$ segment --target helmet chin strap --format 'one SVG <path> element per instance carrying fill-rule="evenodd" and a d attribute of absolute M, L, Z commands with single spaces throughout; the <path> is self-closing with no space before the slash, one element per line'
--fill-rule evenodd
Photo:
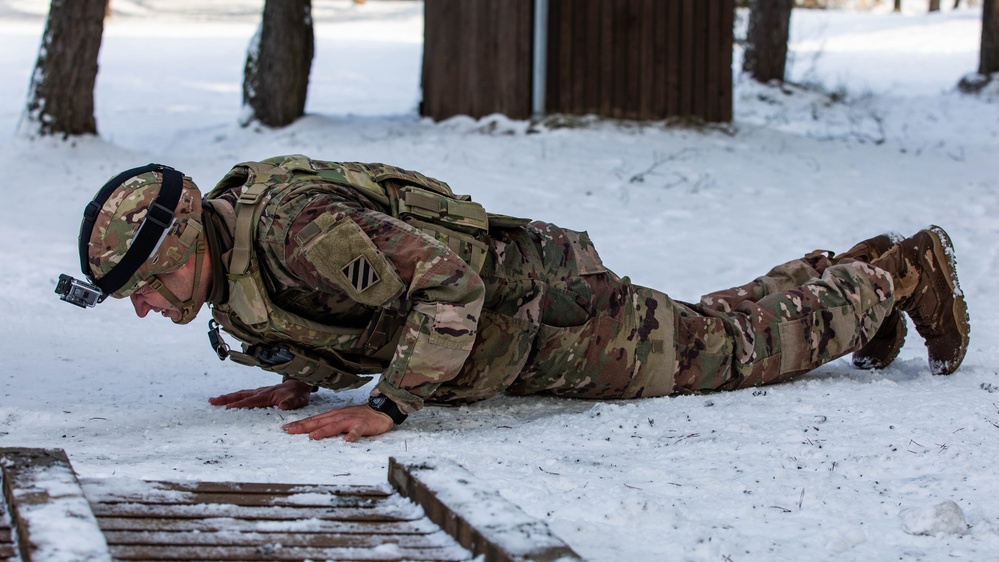
<path fill-rule="evenodd" d="M 202 237 L 199 237 L 195 257 L 195 269 L 191 294 L 190 298 L 182 301 L 157 278 L 154 277 L 150 283 L 150 287 L 164 297 L 175 308 L 181 312 L 181 319 L 172 321 L 176 324 L 187 324 L 195 319 L 200 309 L 200 305 L 196 301 L 197 295 L 200 285 L 203 257 L 205 253 L 206 244 Z"/>

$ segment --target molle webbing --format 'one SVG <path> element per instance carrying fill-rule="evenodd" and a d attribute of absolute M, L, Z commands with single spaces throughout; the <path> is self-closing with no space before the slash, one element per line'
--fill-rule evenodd
<path fill-rule="evenodd" d="M 478 272 L 484 263 L 488 246 L 480 239 L 488 233 L 491 219 L 503 227 L 527 224 L 526 220 L 487 214 L 483 207 L 466 196 L 456 196 L 445 183 L 412 171 L 382 164 L 336 163 L 310 160 L 305 156 L 275 157 L 262 162 L 251 162 L 238 165 L 207 197 L 213 197 L 220 189 L 238 185 L 240 179 L 249 184 L 240 196 L 236 206 L 237 218 L 234 249 L 229 271 L 238 274 L 246 271 L 252 251 L 254 232 L 264 205 L 275 197 L 290 198 L 299 194 L 324 192 L 324 182 L 351 188 L 380 210 L 413 226 L 446 245 Z"/>
<path fill-rule="evenodd" d="M 484 264 L 488 248 L 483 239 L 492 225 L 501 228 L 520 226 L 530 221 L 491 214 L 465 196 L 456 196 L 445 183 L 415 172 L 381 164 L 340 163 L 317 161 L 295 155 L 237 165 L 205 198 L 211 199 L 230 189 L 245 186 L 235 205 L 236 219 L 232 254 L 228 265 L 229 301 L 214 308 L 215 318 L 225 329 L 244 342 L 244 351 L 278 342 L 293 356 L 292 360 L 276 365 L 263 362 L 252 353 L 230 353 L 235 361 L 256 366 L 328 388 L 354 388 L 369 380 L 354 373 L 381 373 L 390 355 L 386 356 L 405 323 L 405 316 L 391 310 L 380 310 L 364 329 L 346 329 L 323 325 L 284 310 L 271 301 L 260 273 L 254 248 L 255 238 L 264 210 L 271 201 L 324 193 L 343 196 L 342 187 L 347 187 L 371 207 L 409 224 L 446 245 L 478 272 Z"/>
<path fill-rule="evenodd" d="M 381 365 L 365 359 L 355 361 L 334 350 L 326 349 L 320 351 L 284 342 L 277 344 L 267 338 L 268 332 L 258 333 L 244 328 L 232 314 L 217 308 L 213 312 L 213 316 L 225 330 L 231 333 L 244 343 L 244 352 L 228 351 L 228 357 L 240 364 L 254 366 L 311 384 L 333 389 L 350 389 L 362 386 L 371 380 L 371 376 L 361 376 L 356 373 L 376 373 L 381 371 Z M 281 347 L 288 359 L 279 363 L 263 362 L 253 350 L 259 346 Z"/>

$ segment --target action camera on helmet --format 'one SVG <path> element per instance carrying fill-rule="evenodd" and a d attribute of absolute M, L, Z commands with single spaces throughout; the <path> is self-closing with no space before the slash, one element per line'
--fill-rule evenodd
<path fill-rule="evenodd" d="M 60 299 L 83 308 L 93 307 L 102 300 L 102 290 L 96 286 L 86 282 L 78 280 L 66 274 L 61 274 L 56 287 L 55 292 L 60 295 Z"/>
<path fill-rule="evenodd" d="M 155 250 L 166 230 L 172 224 L 175 209 L 181 194 L 183 178 L 182 174 L 167 166 L 150 164 L 120 173 L 107 182 L 85 209 L 79 237 L 79 245 L 81 268 L 88 281 L 81 281 L 64 274 L 60 275 L 55 292 L 65 301 L 84 308 L 93 307 L 123 287 Z M 88 261 L 88 245 L 100 210 L 112 193 L 130 179 L 148 172 L 158 172 L 162 174 L 162 185 L 155 199 L 146 211 L 146 215 L 123 256 L 106 274 L 98 278 Z"/>

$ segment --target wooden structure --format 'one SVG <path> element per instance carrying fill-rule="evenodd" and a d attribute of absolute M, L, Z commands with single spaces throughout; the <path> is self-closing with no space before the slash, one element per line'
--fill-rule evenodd
<path fill-rule="evenodd" d="M 67 560 L 86 562 L 121 560 L 247 561 L 252 560 L 340 560 L 447 561 L 470 560 L 480 555 L 486 561 L 570 561 L 582 560 L 541 522 L 529 517 L 454 463 L 416 459 L 390 460 L 389 479 L 392 486 L 302 485 L 247 483 L 150 482 L 127 479 L 78 479 L 62 450 L 0 449 L 4 493 L 0 508 L 0 561 Z"/>
<path fill-rule="evenodd" d="M 513 118 L 526 118 L 531 114 L 531 75 L 533 0 L 424 0 L 425 19 L 421 113 L 437 120 L 461 114 L 477 117 L 492 113 L 503 113 Z"/>
<path fill-rule="evenodd" d="M 658 120 L 673 117 L 690 117 L 716 122 L 732 120 L 732 64 L 734 0 L 543 0 L 548 4 L 544 64 L 544 113 L 591 114 L 616 118 Z M 425 35 L 422 114 L 439 120 L 462 113 L 476 118 L 492 113 L 502 113 L 517 120 L 531 117 L 532 59 L 536 0 L 425 0 Z"/>

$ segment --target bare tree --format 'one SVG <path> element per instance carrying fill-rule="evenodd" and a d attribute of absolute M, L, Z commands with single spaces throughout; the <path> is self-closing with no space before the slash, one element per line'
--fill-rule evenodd
<path fill-rule="evenodd" d="M 929 12 L 936 12 L 940 11 L 940 4 L 941 4 L 940 0 L 930 0 L 929 3 Z"/>
<path fill-rule="evenodd" d="M 26 122 L 22 124 L 22 131 L 44 135 L 80 135 L 97 133 L 94 111 L 94 89 L 98 68 L 98 55 L 102 38 L 104 19 L 109 0 L 52 0 L 39 54 L 31 80 L 26 110 Z"/>
<path fill-rule="evenodd" d="M 790 20 L 794 0 L 749 0 L 750 13 L 746 47 L 743 64 L 743 70 L 749 73 L 757 81 L 766 83 L 772 80 L 784 81 Z"/>
<path fill-rule="evenodd" d="M 988 76 L 999 71 L 999 0 L 983 0 L 983 13 L 981 47 L 979 74 Z"/>
<path fill-rule="evenodd" d="M 245 67 L 243 91 L 243 104 L 251 110 L 244 120 L 244 126 L 255 120 L 272 127 L 284 127 L 303 115 L 314 49 L 314 37 L 311 13 L 311 0 L 266 0 L 261 25 L 251 42 Z"/>
<path fill-rule="evenodd" d="M 902 0 L 894 0 L 894 12 L 901 12 L 901 8 Z"/>

